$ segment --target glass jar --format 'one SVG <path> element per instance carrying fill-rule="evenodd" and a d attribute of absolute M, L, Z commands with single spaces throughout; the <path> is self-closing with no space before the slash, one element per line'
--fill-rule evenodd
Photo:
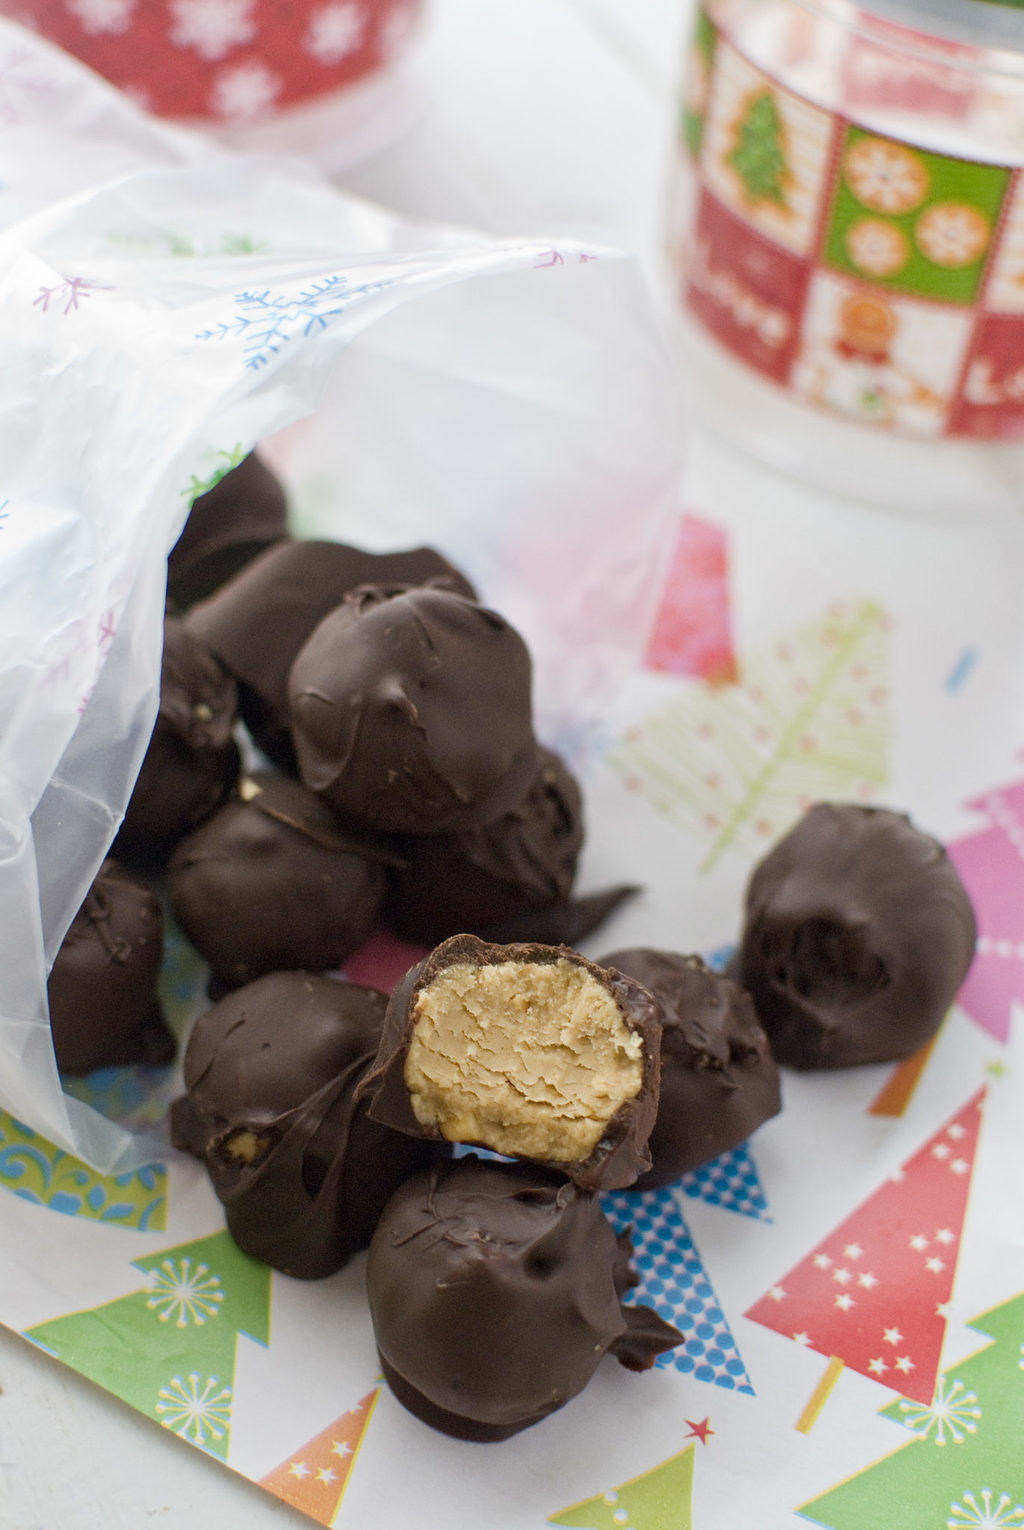
<path fill-rule="evenodd" d="M 337 171 L 373 152 L 400 132 L 420 108 L 419 89 L 411 61 L 425 0 L 217 0 L 0 0 L 0 9 L 77 56 L 156 115 L 205 129 L 240 148 L 302 154 L 329 171 Z"/>
<path fill-rule="evenodd" d="M 1024 13 L 980 0 L 871 0 L 870 9 L 841 0 L 703 0 L 689 47 L 681 124 L 681 166 L 673 207 L 671 251 L 684 309 L 695 399 L 736 442 L 829 489 L 918 509 L 1024 508 Z"/>

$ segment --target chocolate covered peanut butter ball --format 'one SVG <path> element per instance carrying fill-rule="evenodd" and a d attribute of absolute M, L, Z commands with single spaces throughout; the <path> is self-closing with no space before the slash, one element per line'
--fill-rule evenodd
<path fill-rule="evenodd" d="M 599 967 L 567 948 L 519 944 L 494 946 L 466 934 L 446 941 L 405 976 L 390 999 L 378 1057 L 364 1080 L 373 1118 L 400 1130 L 444 1140 L 472 1144 L 555 1168 L 588 1189 L 628 1187 L 651 1166 L 647 1145 L 657 1109 L 662 1010 L 655 999 L 633 979 Z"/>
<path fill-rule="evenodd" d="M 643 1191 L 665 1185 L 745 1141 L 757 1127 L 781 1109 L 777 1066 L 749 995 L 734 982 L 710 969 L 699 956 L 642 948 L 619 951 L 601 958 L 601 965 L 629 975 L 655 996 L 663 1010 L 660 1095 L 656 1120 L 648 1143 L 653 1165 L 632 1188 Z"/>
<path fill-rule="evenodd" d="M 143 1062 L 157 1064 L 169 1063 L 176 1049 L 155 993 L 163 952 L 163 921 L 160 905 L 150 889 L 109 858 L 103 863 L 54 960 L 47 987 L 53 1043 L 58 1069 L 74 1076 L 85 1075 L 94 1069 Z"/>
<path fill-rule="evenodd" d="M 607 1352 L 634 1371 L 649 1368 L 660 1353 L 680 1343 L 683 1336 L 649 1308 L 623 1305 L 621 1298 L 636 1280 L 629 1267 L 629 1233 L 617 1237 L 594 1195 L 532 1166 L 484 1163 L 471 1156 L 413 1178 L 397 1191 L 385 1210 L 370 1245 L 366 1285 L 383 1372 L 398 1400 L 426 1424 L 458 1438 L 481 1442 L 503 1440 L 548 1416 L 583 1390 Z"/>
<path fill-rule="evenodd" d="M 538 752 L 531 719 L 531 659 L 522 638 L 501 616 L 459 595 L 435 588 L 402 589 L 367 587 L 355 592 L 317 627 L 296 658 L 289 680 L 292 734 L 302 780 L 340 814 L 392 833 L 440 833 L 490 823 L 520 800 L 537 772 Z"/>
<path fill-rule="evenodd" d="M 823 803 L 815 805 L 755 868 L 746 893 L 746 922 L 731 972 L 749 990 L 778 1062 L 802 1069 L 833 1068 L 906 1058 L 934 1035 L 968 971 L 975 949 L 976 921 L 969 897 L 953 864 L 939 841 L 915 828 L 906 815 L 883 808 Z"/>
<path fill-rule="evenodd" d="M 203 1159 L 225 1211 L 229 1231 L 242 1250 L 297 1278 L 318 1278 L 335 1272 L 368 1243 L 387 1199 L 406 1178 L 436 1162 L 446 1149 L 393 1132 L 368 1120 L 355 1098 L 359 1082 L 375 1050 L 387 1001 L 379 992 L 315 974 L 288 972 L 268 975 L 226 997 L 196 1023 L 185 1054 L 186 1094 L 171 1111 L 174 1144 Z"/>
<path fill-rule="evenodd" d="M 280 481 L 258 454 L 252 452 L 205 493 L 194 499 L 184 528 L 168 559 L 168 592 L 177 607 L 184 608 L 210 594 L 268 546 L 286 536 L 286 497 Z"/>

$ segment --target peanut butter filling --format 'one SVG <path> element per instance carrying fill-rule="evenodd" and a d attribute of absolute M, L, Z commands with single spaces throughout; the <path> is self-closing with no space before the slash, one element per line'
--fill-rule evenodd
<path fill-rule="evenodd" d="M 419 1123 L 437 1128 L 447 1140 L 479 1143 L 499 1153 L 570 1163 L 584 1160 L 594 1151 L 615 1111 L 639 1094 L 642 1082 L 642 1038 L 627 1025 L 611 993 L 585 969 L 563 958 L 549 963 L 507 961 L 493 965 L 457 964 L 445 970 L 418 994 L 404 1075 L 414 1113 Z"/>

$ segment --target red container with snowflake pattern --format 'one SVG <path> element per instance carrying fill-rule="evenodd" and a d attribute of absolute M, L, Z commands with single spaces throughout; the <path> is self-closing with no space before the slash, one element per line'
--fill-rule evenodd
<path fill-rule="evenodd" d="M 372 152 L 404 127 L 419 105 L 412 61 L 424 0 L 0 0 L 0 9 L 79 57 L 154 114 L 213 130 L 239 147 L 305 154 L 332 171 Z"/>
<path fill-rule="evenodd" d="M 974 0 L 873 0 L 870 9 L 840 0 L 702 0 L 691 39 L 680 125 L 680 176 L 673 221 L 673 252 L 696 365 L 711 381 L 697 396 L 720 397 L 731 424 L 770 456 L 845 488 L 902 503 L 920 482 L 922 456 L 886 450 L 885 438 L 929 443 L 928 465 L 941 465 L 939 493 L 963 495 L 981 480 L 981 497 L 1024 504 L 1024 418 L 1024 12 Z M 849 426 L 870 426 L 877 446 L 865 454 L 863 433 Z M 812 435 L 808 430 L 807 406 L 819 415 Z"/>

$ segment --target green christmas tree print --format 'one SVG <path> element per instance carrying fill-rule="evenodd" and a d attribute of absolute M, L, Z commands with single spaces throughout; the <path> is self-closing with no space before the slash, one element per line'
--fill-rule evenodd
<path fill-rule="evenodd" d="M 225 1231 L 134 1261 L 134 1266 L 148 1278 L 139 1290 L 96 1308 L 68 1314 L 26 1331 L 27 1338 L 185 1439 L 225 1461 L 228 1457 L 237 1341 L 242 1332 L 263 1345 L 269 1341 L 271 1269 L 241 1253 Z"/>
<path fill-rule="evenodd" d="M 554 1526 L 576 1527 L 580 1530 L 692 1530 L 691 1502 L 695 1445 L 691 1446 L 650 1470 L 608 1491 L 578 1503 L 550 1517 L 548 1523 Z"/>
<path fill-rule="evenodd" d="M 819 799 L 873 801 L 888 778 L 888 720 L 889 620 L 883 609 L 871 599 L 832 604 L 822 615 L 756 651 L 739 655 L 740 684 L 723 687 L 690 684 L 660 711 L 629 730 L 607 759 L 629 790 L 645 795 L 659 812 L 710 843 L 700 871 L 709 871 L 726 849 L 738 849 L 748 857 L 762 854 L 811 803 Z"/>
<path fill-rule="evenodd" d="M 804 1517 L 831 1530 L 857 1530 L 894 1523 L 891 1506 L 898 1504 L 899 1530 L 1013 1530 L 1024 1525 L 1024 1292 L 974 1320 L 971 1325 L 994 1341 L 942 1374 L 930 1405 L 898 1399 L 881 1412 L 900 1423 L 914 1436 L 910 1443 L 799 1509 Z"/>
<path fill-rule="evenodd" d="M 785 153 L 785 131 L 773 92 L 765 88 L 747 100 L 745 113 L 737 124 L 735 142 L 726 160 L 742 181 L 748 203 L 770 201 L 782 208 L 786 207 L 785 191 L 790 173 Z"/>

